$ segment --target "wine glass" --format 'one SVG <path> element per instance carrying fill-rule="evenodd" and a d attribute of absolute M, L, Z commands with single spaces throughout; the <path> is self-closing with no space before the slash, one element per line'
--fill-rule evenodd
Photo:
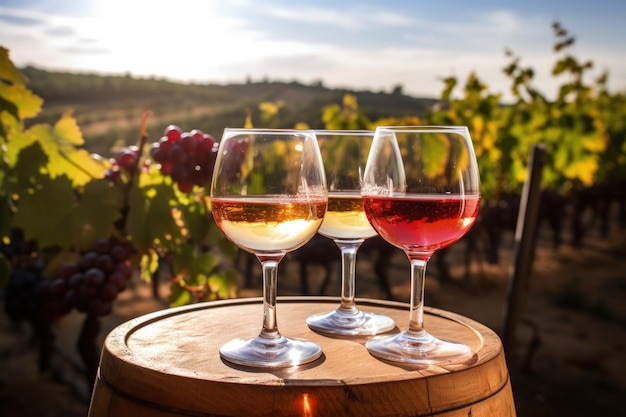
<path fill-rule="evenodd" d="M 411 270 L 410 314 L 408 328 L 398 334 L 378 336 L 367 341 L 366 346 L 372 355 L 390 361 L 424 365 L 437 364 L 462 360 L 471 354 L 469 347 L 456 341 L 439 339 L 424 329 L 424 287 L 427 262 L 436 251 L 452 245 L 466 234 L 475 221 L 480 205 L 480 181 L 476 158 L 468 129 L 463 126 L 431 126 L 387 127 L 379 126 L 376 130 L 365 169 L 362 190 L 365 212 L 374 229 L 388 242 L 403 250 L 409 258 Z"/>
<path fill-rule="evenodd" d="M 219 146 L 211 189 L 211 207 L 216 223 L 226 237 L 240 248 L 254 254 L 261 263 L 263 278 L 263 314 L 262 329 L 256 337 L 247 340 L 235 339 L 228 342 L 220 348 L 220 355 L 225 360 L 239 365 L 267 368 L 293 366 L 313 361 L 321 356 L 321 348 L 315 343 L 304 340 L 287 338 L 279 332 L 277 323 L 276 302 L 278 265 L 285 255 L 308 242 L 317 232 L 322 222 L 327 206 L 327 191 L 322 159 L 313 130 L 269 129 L 234 129 L 226 128 Z"/>
<path fill-rule="evenodd" d="M 355 302 L 355 278 L 356 256 L 358 249 L 365 239 L 375 236 L 376 232 L 369 223 L 364 213 L 361 192 L 361 181 L 363 171 L 374 132 L 366 130 L 315 130 L 316 135 L 324 163 L 328 190 L 328 208 L 318 233 L 333 240 L 340 250 L 342 266 L 341 273 L 341 301 L 338 308 L 330 312 L 321 313 L 308 317 L 307 323 L 311 329 L 323 333 L 348 336 L 373 335 L 391 330 L 395 325 L 394 320 L 385 315 L 364 312 L 358 309 Z"/>

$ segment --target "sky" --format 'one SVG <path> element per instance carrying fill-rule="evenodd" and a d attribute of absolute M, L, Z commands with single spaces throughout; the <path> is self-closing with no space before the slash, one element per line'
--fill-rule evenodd
<path fill-rule="evenodd" d="M 511 83 L 501 71 L 511 60 L 504 51 L 511 50 L 524 66 L 535 70 L 534 86 L 550 98 L 566 80 L 552 77 L 551 70 L 558 57 L 551 49 L 556 41 L 551 24 L 556 20 L 577 40 L 570 52 L 580 61 L 594 61 L 589 81 L 607 70 L 609 74 L 609 89 L 614 92 L 626 91 L 626 0 L 527 0 L 523 1 L 469 0 L 428 1 L 412 0 L 108 0 L 0 0 L 0 45 L 8 49 L 12 60 L 18 67 L 32 65 L 41 69 L 165 78 L 173 81 L 222 84 L 265 80 L 310 83 L 321 81 L 326 87 L 389 92 L 396 86 L 402 86 L 403 92 L 418 97 L 439 97 L 443 89 L 443 79 L 454 75 L 462 85 L 472 71 L 487 85 L 490 91 L 507 97 Z"/>

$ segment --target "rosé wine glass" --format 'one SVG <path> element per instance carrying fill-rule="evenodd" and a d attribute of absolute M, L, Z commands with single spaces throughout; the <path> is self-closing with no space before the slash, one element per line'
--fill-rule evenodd
<path fill-rule="evenodd" d="M 365 212 L 369 221 L 382 238 L 405 252 L 409 259 L 411 282 L 409 327 L 399 333 L 374 337 L 366 342 L 366 346 L 373 356 L 390 361 L 421 365 L 441 364 L 459 361 L 468 358 L 471 352 L 468 346 L 456 341 L 440 339 L 427 332 L 424 326 L 424 287 L 427 262 L 436 251 L 452 245 L 464 236 L 473 225 L 479 210 L 480 200 L 480 181 L 476 158 L 468 129 L 463 126 L 379 126 L 376 130 L 364 173 L 362 192 Z"/>
<path fill-rule="evenodd" d="M 362 311 L 357 308 L 355 300 L 356 258 L 358 249 L 365 240 L 376 235 L 363 210 L 361 191 L 362 176 L 374 132 L 369 130 L 315 130 L 325 168 L 328 191 L 328 206 L 319 233 L 333 240 L 341 251 L 341 302 L 337 309 L 307 317 L 307 324 L 312 330 L 322 333 L 345 336 L 374 335 L 392 330 L 395 326 L 394 320 L 385 315 Z"/>
<path fill-rule="evenodd" d="M 327 192 L 323 164 L 315 135 L 312 130 L 270 129 L 227 129 L 224 132 L 218 151 L 211 189 L 211 208 L 217 225 L 227 238 L 240 248 L 254 254 L 261 263 L 263 274 L 263 314 L 262 329 L 256 337 L 249 339 L 233 339 L 219 348 L 222 359 L 239 365 L 266 368 L 289 367 L 314 361 L 322 355 L 322 349 L 314 342 L 284 337 L 278 330 L 276 307 L 277 275 L 279 263 L 287 253 L 304 245 L 316 234 L 322 222 L 327 206 Z"/>

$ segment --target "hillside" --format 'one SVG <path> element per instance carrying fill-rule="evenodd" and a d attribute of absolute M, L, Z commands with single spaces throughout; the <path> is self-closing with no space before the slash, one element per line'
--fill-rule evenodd
<path fill-rule="evenodd" d="M 156 78 L 135 78 L 129 75 L 121 76 L 52 72 L 30 67 L 21 69 L 28 80 L 28 87 L 45 100 L 43 112 L 35 119 L 30 120 L 29 124 L 41 122 L 54 123 L 63 112 L 71 111 L 82 130 L 89 150 L 104 155 L 110 155 L 112 147 L 117 144 L 133 144 L 137 139 L 140 117 L 147 110 L 154 112 L 148 126 L 150 141 L 157 141 L 164 127 L 170 124 L 177 124 L 188 130 L 198 128 L 219 137 L 225 127 L 239 127 L 243 125 L 247 111 L 251 112 L 253 122 L 260 127 L 258 105 L 263 102 L 284 102 L 275 127 L 291 127 L 300 122 L 305 122 L 314 128 L 322 128 L 321 111 L 327 104 L 340 103 L 344 95 L 348 93 L 357 96 L 360 110 L 372 121 L 382 117 L 410 115 L 423 116 L 437 100 L 428 98 L 416 98 L 401 94 L 400 88 L 390 93 L 325 88 L 321 82 L 309 86 L 296 82 L 274 82 L 268 81 L 226 85 L 208 84 L 184 84 Z"/>

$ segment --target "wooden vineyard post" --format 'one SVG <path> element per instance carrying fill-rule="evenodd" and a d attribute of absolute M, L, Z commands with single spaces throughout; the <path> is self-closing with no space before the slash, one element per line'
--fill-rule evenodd
<path fill-rule="evenodd" d="M 541 179 L 546 157 L 546 146 L 542 143 L 537 143 L 533 147 L 529 156 L 528 173 L 523 189 L 520 204 L 515 235 L 515 239 L 513 263 L 510 272 L 501 332 L 501 336 L 505 352 L 510 352 L 514 345 L 516 327 L 519 320 L 520 311 L 524 301 L 529 283 L 529 277 L 532 270 L 536 239 L 536 234 L 541 194 Z"/>

